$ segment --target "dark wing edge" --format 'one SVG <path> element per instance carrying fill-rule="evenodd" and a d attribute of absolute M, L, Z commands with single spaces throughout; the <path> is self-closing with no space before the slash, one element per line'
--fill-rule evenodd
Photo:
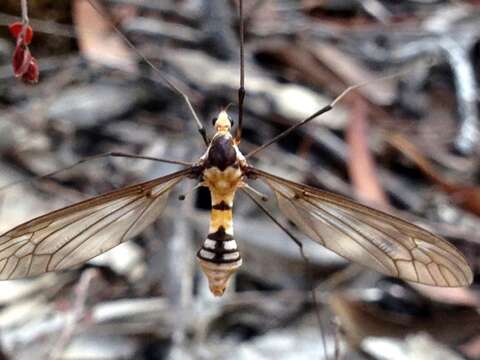
<path fill-rule="evenodd" d="M 70 269 L 105 252 L 138 234 L 161 215 L 166 206 L 169 194 L 175 185 L 193 172 L 192 168 L 187 168 L 165 176 L 100 195 L 43 215 L 15 227 L 0 236 L 0 280 L 14 279 L 34 276 L 47 272 Z"/>
<path fill-rule="evenodd" d="M 384 274 L 427 285 L 446 287 L 459 287 L 471 285 L 473 279 L 473 273 L 464 256 L 451 244 L 442 238 L 418 226 L 394 216 L 355 202 L 345 197 L 284 179 L 250 166 L 246 174 L 251 178 L 258 178 L 265 182 L 275 194 L 280 211 L 310 238 L 343 257 Z"/>

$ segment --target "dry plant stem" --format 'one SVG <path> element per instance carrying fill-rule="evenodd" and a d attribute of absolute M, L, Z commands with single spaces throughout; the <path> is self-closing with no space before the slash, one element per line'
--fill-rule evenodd
<path fill-rule="evenodd" d="M 159 68 L 157 67 L 140 51 L 134 45 L 119 28 L 109 21 L 109 23 L 112 28 L 133 51 L 151 68 L 154 70 L 161 79 L 163 81 L 173 90 L 179 95 L 183 98 L 189 109 L 196 123 L 199 132 L 202 137 L 206 146 L 208 146 L 209 142 L 206 132 L 206 130 L 196 113 L 187 94 L 178 87 L 174 82 L 161 72 Z M 109 19 L 95 3 L 94 0 L 87 0 L 90 5 L 102 16 L 103 16 L 107 19 Z"/>
<path fill-rule="evenodd" d="M 354 263 L 350 263 L 344 268 L 335 272 L 322 281 L 321 285 L 317 287 L 316 291 L 322 294 L 326 294 L 355 279 L 364 270 L 361 266 Z"/>
<path fill-rule="evenodd" d="M 479 138 L 479 131 L 477 101 L 477 88 L 475 71 L 470 60 L 471 46 L 465 46 L 447 37 L 442 43 L 442 48 L 446 58 L 450 65 L 454 75 L 455 87 L 457 95 L 458 111 L 461 124 L 457 135 L 454 142 L 455 146 L 462 154 L 469 155 L 475 152 L 475 148 Z"/>
<path fill-rule="evenodd" d="M 144 156 L 125 153 L 119 152 L 109 152 L 107 153 L 99 154 L 82 159 L 77 162 L 70 165 L 61 169 L 53 171 L 49 173 L 31 178 L 14 182 L 1 187 L 0 188 L 0 192 L 5 190 L 11 187 L 24 183 L 31 183 L 37 181 L 41 179 L 48 178 L 56 175 L 64 171 L 69 170 L 81 164 L 94 160 L 110 157 L 116 157 L 136 159 L 154 161 L 173 164 L 185 166 L 191 166 L 193 163 L 182 161 L 172 160 L 153 157 Z"/>
<path fill-rule="evenodd" d="M 184 216 L 176 217 L 173 226 L 173 233 L 171 238 L 165 242 L 163 250 L 165 254 L 162 261 L 166 263 L 165 272 L 165 279 L 162 285 L 171 306 L 171 310 L 176 320 L 172 326 L 172 344 L 173 348 L 182 348 L 188 338 L 189 316 L 183 309 L 193 309 L 193 278 L 194 268 L 193 257 L 191 253 L 191 242 L 190 235 L 192 232 L 188 221 Z M 185 214 L 191 212 L 194 206 L 195 197 L 191 197 L 177 205 L 180 214 Z M 181 184 L 180 190 L 184 190 L 185 184 Z"/>
<path fill-rule="evenodd" d="M 242 188 L 241 190 L 259 207 L 261 211 L 283 231 L 286 233 L 299 248 L 300 254 L 303 259 L 305 263 L 305 267 L 306 273 L 310 287 L 311 294 L 314 305 L 315 313 L 320 327 L 325 359 L 328 359 L 328 356 L 324 325 L 322 321 L 321 312 L 320 314 L 319 304 L 316 292 L 314 286 L 310 263 L 308 258 L 305 253 L 302 242 L 289 230 L 274 217 L 266 207 L 251 194 L 248 188 Z"/>
<path fill-rule="evenodd" d="M 436 171 L 432 165 L 423 154 L 422 155 L 414 145 L 401 135 L 397 134 L 393 134 L 387 137 L 387 142 L 401 152 L 405 156 L 407 157 L 418 166 L 419 169 L 435 183 L 441 187 L 447 192 L 455 190 L 455 186 L 452 184 L 444 180 L 442 176 Z"/>
<path fill-rule="evenodd" d="M 24 25 L 28 25 L 29 21 L 28 14 L 28 7 L 27 0 L 21 0 L 21 6 L 22 18 L 22 22 Z"/>
<path fill-rule="evenodd" d="M 423 156 L 413 143 L 411 143 L 405 138 L 398 134 L 393 134 L 388 137 L 387 142 L 408 158 L 428 177 L 446 193 L 450 195 L 454 202 L 463 208 L 477 215 L 480 215 L 480 187 L 466 184 L 456 183 L 445 178 L 437 171 L 425 156 Z"/>
<path fill-rule="evenodd" d="M 337 360 L 341 360 L 342 356 L 341 357 L 340 344 L 340 328 L 339 324 L 334 321 L 335 328 L 334 335 L 334 340 L 335 344 L 334 351 L 334 359 Z"/>
<path fill-rule="evenodd" d="M 21 12 L 23 28 L 22 29 L 21 34 L 20 36 L 24 38 L 26 35 L 28 28 L 29 23 L 28 10 L 28 5 L 27 0 L 21 0 Z"/>
<path fill-rule="evenodd" d="M 69 344 L 79 322 L 81 321 L 85 314 L 86 308 L 86 303 L 91 282 L 96 277 L 97 271 L 94 269 L 86 269 L 83 273 L 75 289 L 75 301 L 71 313 L 71 317 L 67 317 L 66 323 L 58 340 L 48 358 L 50 360 L 60 359 L 65 349 Z"/>
<path fill-rule="evenodd" d="M 376 0 L 367 0 L 369 1 L 362 0 L 364 1 L 359 1 L 359 5 L 368 13 L 383 24 L 389 26 L 387 25 L 391 22 L 391 18 L 393 15 L 380 1 Z"/>
<path fill-rule="evenodd" d="M 371 51 L 365 55 L 367 59 L 382 62 L 405 63 L 414 62 L 418 59 L 427 58 L 429 63 L 446 63 L 452 71 L 455 84 L 455 91 L 459 122 L 459 129 L 454 141 L 455 148 L 464 155 L 471 155 L 479 149 L 477 145 L 480 134 L 480 125 L 478 121 L 478 111 L 477 107 L 478 87 L 474 67 L 471 60 L 472 49 L 478 42 L 480 35 L 478 23 L 478 19 L 470 22 L 459 31 L 451 31 L 456 28 L 448 26 L 433 36 L 431 32 L 415 34 L 414 39 L 409 32 L 397 32 L 397 35 L 403 36 L 405 40 L 401 45 L 387 51 Z"/>
<path fill-rule="evenodd" d="M 367 103 L 359 96 L 355 96 L 352 106 L 346 136 L 349 149 L 348 164 L 348 169 L 351 181 L 352 181 L 357 198 L 361 199 L 370 204 L 373 204 L 387 210 L 389 206 L 387 198 L 379 181 L 374 160 L 368 145 L 368 117 L 369 111 Z"/>

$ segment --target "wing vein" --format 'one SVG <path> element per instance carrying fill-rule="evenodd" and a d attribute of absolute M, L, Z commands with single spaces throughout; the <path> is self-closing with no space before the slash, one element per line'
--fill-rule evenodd
<path fill-rule="evenodd" d="M 140 213 L 137 217 L 127 229 L 123 234 L 120 239 L 120 243 L 124 241 L 124 239 L 130 231 L 135 225 L 143 216 L 146 212 L 152 205 L 157 199 L 157 198 L 152 199 L 154 200 L 149 200 L 149 201 L 148 205 L 144 208 L 144 210 L 140 212 Z"/>
<path fill-rule="evenodd" d="M 463 254 L 454 246 L 444 239 L 423 228 L 390 214 L 359 204 L 348 198 L 284 179 L 250 166 L 246 175 L 251 179 L 259 179 L 266 183 L 275 194 L 281 212 L 292 221 L 309 237 L 340 255 L 383 273 L 426 284 L 434 283 L 443 286 L 465 286 L 472 282 L 473 274 Z"/>
<path fill-rule="evenodd" d="M 324 239 L 323 237 L 318 231 L 312 222 L 310 218 L 307 217 L 302 219 L 303 221 L 307 222 L 311 230 L 318 236 L 321 241 L 322 245 L 324 245 L 326 244 Z M 285 199 L 291 204 L 292 204 L 293 208 L 298 212 L 297 206 L 295 204 L 292 200 L 293 199 L 284 196 Z"/>
<path fill-rule="evenodd" d="M 36 242 L 35 247 L 35 249 L 41 244 L 48 239 L 53 235 L 76 223 L 85 219 L 95 214 L 100 211 L 103 211 L 108 208 L 115 205 L 116 204 L 112 202 L 105 207 L 103 208 L 93 210 L 83 216 L 73 220 L 72 222 L 69 222 L 49 233 L 43 238 Z M 118 208 L 113 212 L 111 213 L 117 212 L 115 211 L 120 210 L 123 208 Z M 123 206 L 127 206 L 131 203 L 128 203 Z M 51 225 L 54 221 L 53 221 L 49 224 Z M 87 230 L 88 228 L 84 229 Z M 94 225 L 96 224 L 91 224 Z M 80 232 L 79 235 L 81 234 Z"/>
<path fill-rule="evenodd" d="M 128 214 L 132 211 L 140 207 L 143 204 L 141 203 L 126 212 L 119 215 L 118 217 L 107 223 L 94 232 L 83 240 L 70 251 L 62 257 L 60 261 L 56 265 L 55 267 L 59 267 L 57 266 L 66 259 L 65 258 L 70 254 L 71 254 L 87 241 L 104 229 L 120 219 L 124 216 Z M 119 208 L 115 210 L 100 218 L 76 235 L 66 243 L 61 246 L 55 253 L 57 253 L 67 245 L 69 244 L 81 235 L 92 228 L 111 216 L 115 214 L 119 211 L 124 209 L 128 206 L 136 202 L 137 201 L 142 199 L 142 197 L 139 197 Z"/>
<path fill-rule="evenodd" d="M 14 255 L 8 258 L 10 259 L 7 260 L 7 264 L 9 260 L 12 259 L 16 262 L 9 274 L 7 278 L 8 280 L 12 276 L 16 269 L 18 265 L 19 259 Z"/>
<path fill-rule="evenodd" d="M 452 261 L 451 261 L 447 258 L 435 248 L 431 248 L 430 251 L 434 253 L 441 258 L 446 260 L 454 267 L 463 275 L 464 279 L 468 281 L 468 280 L 465 275 L 461 268 L 456 262 Z M 457 280 L 459 279 L 455 276 L 454 272 L 449 270 Z M 448 269 L 447 266 L 446 268 Z M 444 266 L 443 264 L 442 266 Z"/>
<path fill-rule="evenodd" d="M 363 243 L 359 241 L 342 229 L 342 227 L 335 223 L 335 219 L 342 224 L 367 242 L 375 247 L 389 259 L 392 260 L 392 258 L 381 248 L 375 243 L 369 240 L 369 238 L 360 231 L 347 222 L 338 217 L 331 213 L 327 210 L 317 205 L 312 204 L 308 199 L 302 199 L 305 201 L 315 207 L 322 212 L 328 217 L 333 218 L 334 220 L 329 220 L 323 215 L 322 220 L 339 231 L 344 234 L 350 239 L 356 243 L 370 255 L 388 272 L 390 272 L 390 268 L 389 270 L 384 263 L 371 254 L 367 247 Z M 400 275 L 397 267 L 393 261 L 392 265 L 394 266 L 396 272 L 396 276 Z M 316 214 L 320 216 L 317 212 Z"/>

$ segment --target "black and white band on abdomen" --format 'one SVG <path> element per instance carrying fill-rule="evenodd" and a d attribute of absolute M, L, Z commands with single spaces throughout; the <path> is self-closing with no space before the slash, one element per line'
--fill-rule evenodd
<path fill-rule="evenodd" d="M 232 235 L 226 233 L 224 227 L 220 226 L 216 232 L 209 234 L 203 244 L 202 248 L 198 251 L 197 256 L 203 260 L 210 262 L 219 264 L 236 262 L 241 258 L 235 241 Z"/>

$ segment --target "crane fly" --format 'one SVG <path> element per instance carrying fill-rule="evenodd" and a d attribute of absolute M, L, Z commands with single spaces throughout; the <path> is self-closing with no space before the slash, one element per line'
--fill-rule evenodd
<path fill-rule="evenodd" d="M 281 213 L 311 239 L 347 259 L 384 274 L 410 281 L 434 286 L 451 287 L 468 286 L 474 276 L 463 255 L 446 240 L 420 227 L 399 218 L 360 204 L 345 197 L 285 179 L 256 168 L 249 163 L 248 159 L 290 132 L 331 109 L 346 92 L 328 105 L 245 156 L 239 148 L 243 118 L 244 85 L 243 24 L 242 1 L 240 0 L 240 60 L 239 117 L 236 132 L 232 133 L 233 123 L 226 110 L 222 110 L 214 120 L 215 135 L 209 139 L 203 126 L 193 111 L 199 130 L 207 146 L 203 155 L 194 163 L 181 170 L 162 177 L 107 193 L 44 215 L 22 224 L 0 236 L 0 280 L 13 279 L 38 275 L 46 272 L 70 269 L 132 238 L 163 214 L 171 190 L 181 181 L 188 178 L 198 180 L 198 186 L 207 187 L 211 195 L 211 215 L 208 234 L 197 254 L 197 259 L 208 280 L 211 292 L 216 296 L 223 295 L 230 278 L 242 266 L 242 258 L 234 238 L 232 209 L 237 190 L 245 191 L 251 198 L 255 193 L 249 184 L 256 180 L 265 183 L 275 195 Z"/>

